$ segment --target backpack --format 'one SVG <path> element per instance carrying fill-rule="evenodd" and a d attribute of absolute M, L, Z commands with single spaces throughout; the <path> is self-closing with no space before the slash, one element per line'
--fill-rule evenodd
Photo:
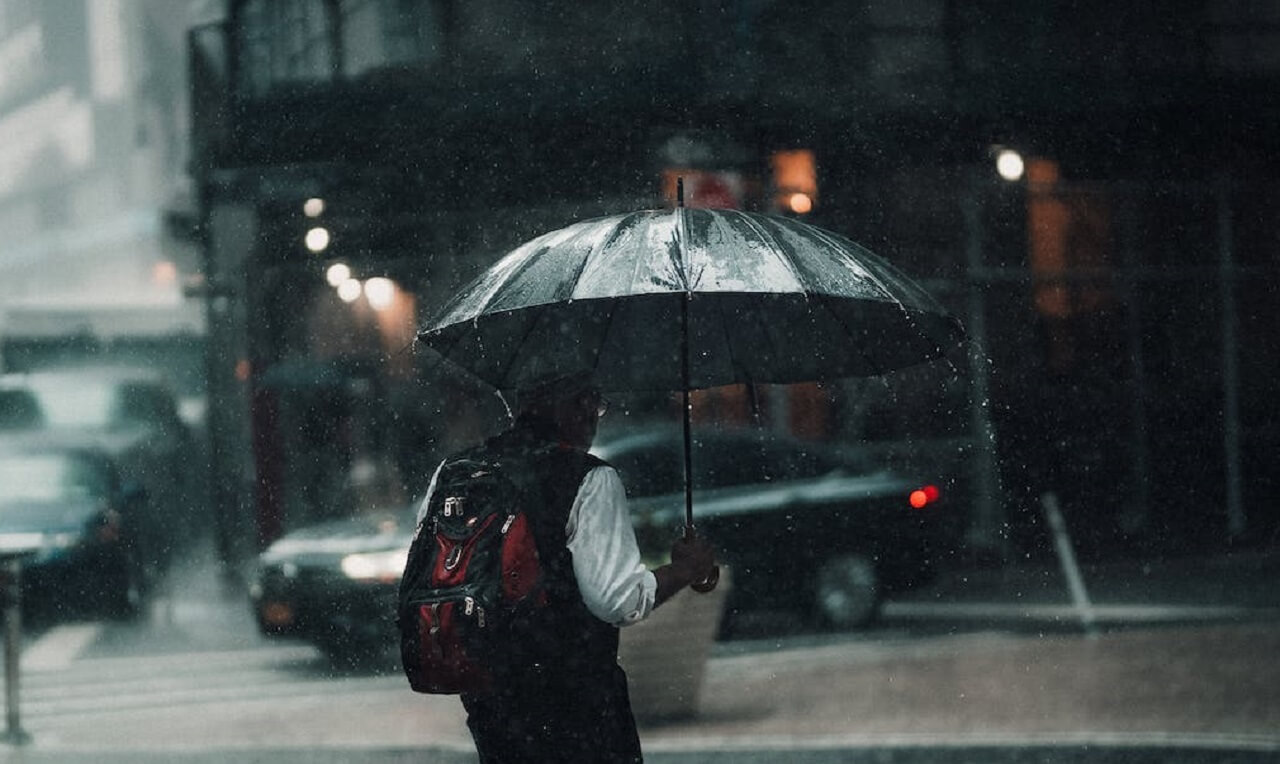
<path fill-rule="evenodd" d="M 397 624 L 400 635 L 402 666 L 412 689 L 419 693 L 450 694 L 483 691 L 491 685 L 495 660 L 505 639 L 511 639 L 510 624 L 520 611 L 545 606 L 547 594 L 526 502 L 534 495 L 524 487 L 532 485 L 527 459 L 511 457 L 500 459 L 474 453 L 445 463 L 413 540 L 399 590 Z"/>

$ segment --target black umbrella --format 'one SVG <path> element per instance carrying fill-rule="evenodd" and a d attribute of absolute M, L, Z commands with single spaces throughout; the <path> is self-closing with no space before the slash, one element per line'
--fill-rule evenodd
<path fill-rule="evenodd" d="M 517 388 L 523 382 L 553 373 L 589 370 L 604 390 L 681 390 L 684 397 L 686 527 L 693 527 L 688 391 L 735 383 L 786 383 L 875 375 L 940 357 L 963 338 L 961 326 L 922 289 L 885 260 L 840 235 L 788 218 L 735 211 L 679 208 L 672 210 L 646 210 L 582 222 L 542 235 L 516 248 L 463 289 L 418 335 L 419 341 L 499 389 Z"/>

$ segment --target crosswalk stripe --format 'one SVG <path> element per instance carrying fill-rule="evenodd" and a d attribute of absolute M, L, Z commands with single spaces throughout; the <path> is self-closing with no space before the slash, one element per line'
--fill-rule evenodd
<path fill-rule="evenodd" d="M 77 658 L 96 635 L 96 628 L 68 627 L 56 635 L 52 631 L 27 650 L 23 663 L 39 668 L 22 676 L 20 694 L 22 715 L 29 719 L 120 713 L 148 709 L 256 699 L 324 697 L 336 694 L 345 697 L 373 692 L 402 692 L 406 686 L 402 676 L 391 674 L 336 676 L 325 673 L 318 651 L 309 646 L 285 644 L 226 651 L 168 653 L 137 656 Z"/>
<path fill-rule="evenodd" d="M 88 624 L 71 624 L 55 627 L 43 635 L 24 650 L 21 657 L 20 666 L 23 671 L 46 671 L 64 668 L 77 658 L 89 644 L 93 642 L 102 630 L 101 624 L 90 623 Z"/>
<path fill-rule="evenodd" d="M 372 692 L 401 692 L 403 683 L 388 677 L 364 679 L 326 680 L 322 679 L 282 682 L 277 679 L 242 677 L 243 681 L 221 686 L 212 686 L 198 682 L 181 686 L 118 688 L 108 695 L 77 693 L 73 695 L 50 693 L 29 697 L 23 701 L 23 715 L 29 718 L 38 718 L 77 715 L 96 715 L 148 709 L 230 702 L 251 699 L 255 700 L 328 696 L 348 699 L 354 695 Z"/>
<path fill-rule="evenodd" d="M 891 602 L 884 605 L 883 615 L 888 618 L 972 618 L 1005 619 L 1072 620 L 1081 618 L 1081 609 L 1071 604 L 1048 604 L 984 602 L 959 603 L 907 602 Z M 1111 620 L 1127 622 L 1150 622 L 1229 619 L 1258 615 L 1263 611 L 1241 607 L 1185 605 L 1152 605 L 1136 604 L 1093 604 L 1086 610 L 1094 620 Z"/>
<path fill-rule="evenodd" d="M 278 666 L 316 660 L 318 653 L 315 648 L 304 645 L 282 644 L 281 645 L 221 651 L 189 651 L 118 657 L 98 657 L 82 658 L 74 663 L 77 670 L 105 677 L 128 677 L 146 673 L 165 673 L 176 674 L 196 668 L 203 672 L 250 666 Z"/>

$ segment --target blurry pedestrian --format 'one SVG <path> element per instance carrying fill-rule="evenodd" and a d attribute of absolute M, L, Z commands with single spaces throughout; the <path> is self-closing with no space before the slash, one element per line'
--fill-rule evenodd
<path fill-rule="evenodd" d="M 461 694 L 481 762 L 640 762 L 641 752 L 625 676 L 617 661 L 619 629 L 645 619 L 653 609 L 684 588 L 710 578 L 715 564 L 713 548 L 697 536 L 678 539 L 671 549 L 672 563 L 650 570 L 642 563 L 621 481 L 615 469 L 588 453 L 606 402 L 587 374 L 549 378 L 518 392 L 518 414 L 512 428 L 488 440 L 481 449 L 494 458 L 540 454 L 532 466 L 544 501 L 525 512 L 530 513 L 542 571 L 552 594 L 537 633 L 512 641 L 488 691 Z M 434 476 L 421 510 L 425 512 L 436 484 Z"/>

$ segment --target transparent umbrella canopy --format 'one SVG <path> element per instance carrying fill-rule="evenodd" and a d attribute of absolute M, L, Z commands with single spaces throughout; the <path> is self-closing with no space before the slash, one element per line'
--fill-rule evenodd
<path fill-rule="evenodd" d="M 879 374 L 941 357 L 964 338 L 960 325 L 927 292 L 882 258 L 838 234 L 788 218 L 721 209 L 682 208 L 647 210 L 579 222 L 537 237 L 510 252 L 461 291 L 418 334 L 419 341 L 499 390 L 550 374 L 590 370 L 603 390 L 667 390 L 684 392 L 686 527 L 693 526 L 688 391 L 735 383 L 790 383 Z"/>
<path fill-rule="evenodd" d="M 513 250 L 464 289 L 420 331 L 418 340 L 498 389 L 514 389 L 527 380 L 552 373 L 590 370 L 605 390 L 691 390 L 736 383 L 788 383 L 880 374 L 939 357 L 963 338 L 961 326 L 922 289 L 891 264 L 842 236 L 792 219 L 730 210 L 678 209 L 634 212 L 577 223 L 538 237 Z"/>

